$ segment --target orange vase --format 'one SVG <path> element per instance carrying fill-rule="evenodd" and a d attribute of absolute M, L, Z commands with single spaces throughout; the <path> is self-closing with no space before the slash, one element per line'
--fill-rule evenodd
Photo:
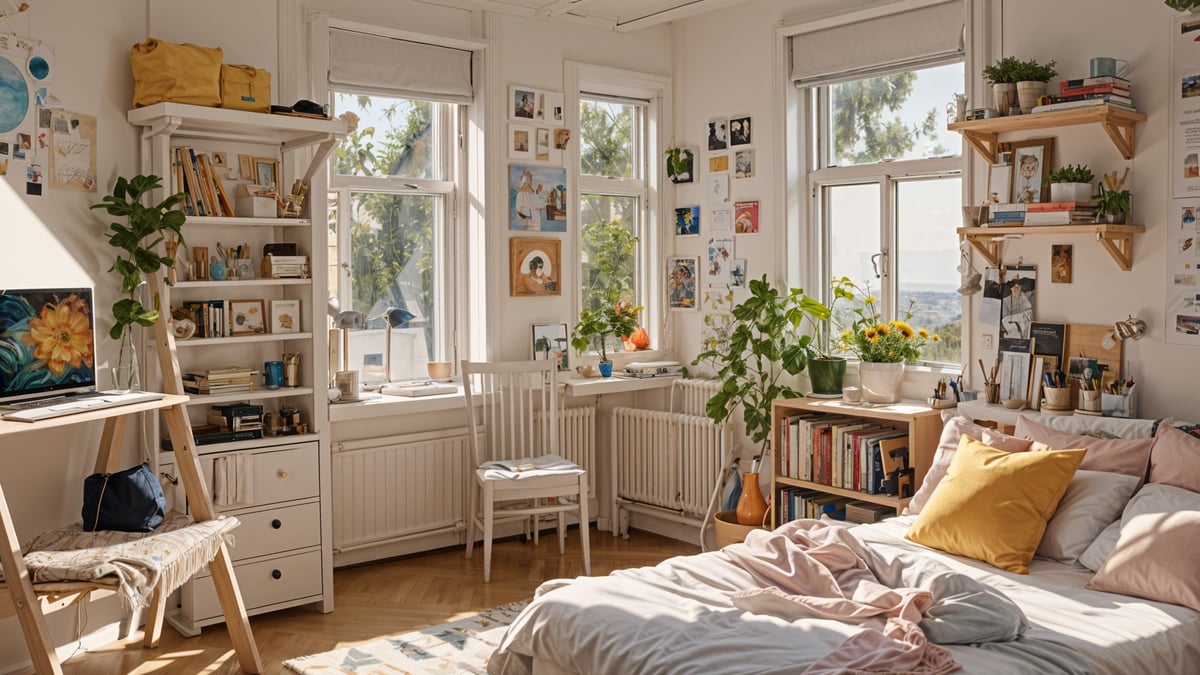
<path fill-rule="evenodd" d="M 764 521 L 767 508 L 767 504 L 759 485 L 759 473 L 742 473 L 742 491 L 737 505 L 736 512 L 738 523 L 742 525 L 755 526 L 761 526 Z"/>

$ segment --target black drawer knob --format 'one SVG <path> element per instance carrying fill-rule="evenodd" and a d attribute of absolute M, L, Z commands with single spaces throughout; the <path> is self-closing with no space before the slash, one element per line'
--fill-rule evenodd
<path fill-rule="evenodd" d="M 274 569 L 271 574 L 272 578 L 277 580 L 282 578 L 282 573 L 279 569 Z"/>
<path fill-rule="evenodd" d="M 271 528 L 279 530 L 282 526 L 282 522 L 278 519 L 274 519 L 271 523 Z"/>

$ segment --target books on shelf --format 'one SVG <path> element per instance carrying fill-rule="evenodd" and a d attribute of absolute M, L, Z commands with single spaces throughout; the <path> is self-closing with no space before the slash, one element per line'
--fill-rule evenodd
<path fill-rule="evenodd" d="M 247 440 L 263 439 L 263 429 L 238 430 L 236 431 L 224 430 L 217 426 L 205 424 L 191 427 L 196 446 Z M 162 438 L 160 446 L 165 451 L 173 451 L 173 444 L 170 438 Z"/>
<path fill-rule="evenodd" d="M 174 191 L 184 193 L 183 211 L 189 216 L 213 216 L 222 217 L 235 215 L 233 206 L 223 186 L 221 178 L 214 167 L 208 154 L 203 152 L 198 152 L 190 146 L 177 146 L 172 149 L 172 162 L 171 171 Z"/>
<path fill-rule="evenodd" d="M 878 522 L 895 514 L 895 509 L 890 506 L 861 501 L 850 501 L 845 508 L 845 518 L 848 522 L 863 523 L 871 523 Z"/>
<path fill-rule="evenodd" d="M 1114 76 L 1098 76 L 1093 77 L 1070 79 L 1064 80 L 1060 82 L 1060 89 L 1064 89 L 1094 85 L 1115 85 L 1127 88 L 1131 87 L 1131 81 L 1125 78 Z"/>
<path fill-rule="evenodd" d="M 254 387 L 254 377 L 258 375 L 258 371 L 250 367 L 233 366 L 219 369 L 189 369 L 182 374 L 182 382 L 186 393 L 203 394 L 233 393 L 243 391 L 252 391 Z"/>
<path fill-rule="evenodd" d="M 1030 204 L 1026 215 L 1025 226 L 1062 225 L 1088 223 L 1094 222 L 1098 207 L 1094 202 L 1070 202 L 1047 202 Z"/>
<path fill-rule="evenodd" d="M 1023 203 L 1000 203 L 990 205 L 988 220 L 989 224 L 1012 225 L 1017 225 L 1023 222 L 1027 208 L 1027 204 Z"/>
<path fill-rule="evenodd" d="M 1132 105 L 1114 101 L 1110 101 L 1104 96 L 1101 97 L 1035 106 L 1031 112 L 1034 114 L 1041 112 L 1045 112 L 1106 105 L 1132 111 L 1135 110 Z"/>
<path fill-rule="evenodd" d="M 627 374 L 636 377 L 650 377 L 660 375 L 682 375 L 683 365 L 676 361 L 652 361 L 650 362 L 634 362 L 627 365 L 625 369 Z"/>

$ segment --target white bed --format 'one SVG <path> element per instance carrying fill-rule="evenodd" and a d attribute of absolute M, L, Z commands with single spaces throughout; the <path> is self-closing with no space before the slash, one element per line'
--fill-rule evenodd
<path fill-rule="evenodd" d="M 687 674 L 802 673 L 865 628 L 832 619 L 788 619 L 734 608 L 734 593 L 767 587 L 760 578 L 740 567 L 729 550 L 672 558 L 657 566 L 616 572 L 606 577 L 548 581 L 509 629 L 487 668 L 492 674 Z M 918 516 L 908 515 L 854 528 L 850 532 L 875 556 L 904 558 L 917 566 L 946 567 L 1001 593 L 1021 609 L 1027 623 L 1021 638 L 969 645 L 945 645 L 965 673 L 1004 674 L 1089 673 L 1119 675 L 1200 673 L 1200 613 L 1187 607 L 1085 588 L 1094 578 L 1093 568 L 1034 557 L 1024 575 L 912 542 L 904 536 Z M 1140 494 L 1130 500 L 1126 491 L 1112 517 L 1091 526 L 1086 546 L 1108 522 L 1112 540 L 1116 539 Z M 1175 502 L 1155 505 L 1151 510 L 1195 509 L 1199 494 L 1165 487 L 1180 492 L 1188 506 Z M 1185 584 L 1195 584 L 1195 565 L 1182 572 Z M 1146 485 L 1147 492 L 1163 492 L 1158 486 Z M 1061 504 L 1074 500 L 1069 491 Z"/>

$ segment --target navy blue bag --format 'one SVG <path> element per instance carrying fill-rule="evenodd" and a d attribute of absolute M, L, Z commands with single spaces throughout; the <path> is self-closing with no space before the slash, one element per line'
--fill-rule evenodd
<path fill-rule="evenodd" d="M 164 521 L 165 498 L 161 487 L 147 463 L 143 463 L 138 466 L 111 474 L 92 474 L 85 479 L 82 513 L 83 527 L 85 531 L 110 530 L 133 532 L 151 532 Z"/>

